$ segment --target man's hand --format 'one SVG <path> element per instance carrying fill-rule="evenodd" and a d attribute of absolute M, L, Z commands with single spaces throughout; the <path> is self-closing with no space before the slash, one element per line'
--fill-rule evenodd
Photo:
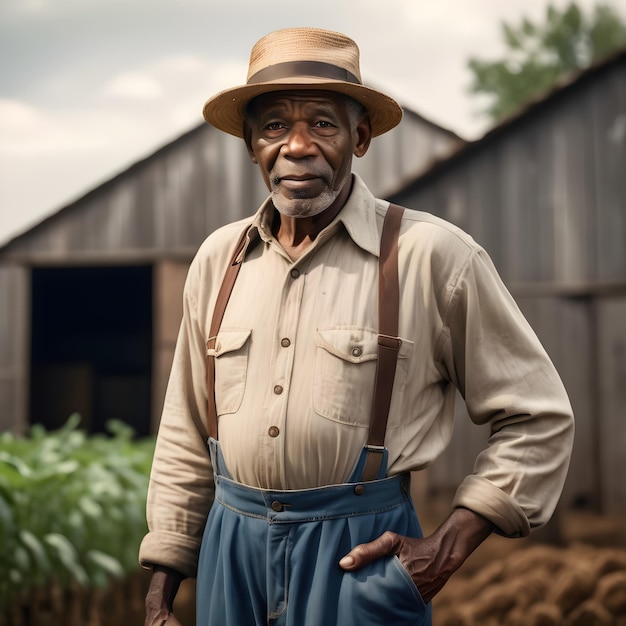
<path fill-rule="evenodd" d="M 144 626 L 182 626 L 172 611 L 174 599 L 184 576 L 178 572 L 169 568 L 161 566 L 155 566 L 149 589 L 146 598 L 146 617 Z"/>
<path fill-rule="evenodd" d="M 379 558 L 389 555 L 397 555 L 415 583 L 425 603 L 429 603 L 471 553 L 494 531 L 494 525 L 482 516 L 466 509 L 457 508 L 430 537 L 420 539 L 407 537 L 388 531 L 372 542 L 355 546 L 339 563 L 344 570 L 350 571 L 358 569 Z"/>

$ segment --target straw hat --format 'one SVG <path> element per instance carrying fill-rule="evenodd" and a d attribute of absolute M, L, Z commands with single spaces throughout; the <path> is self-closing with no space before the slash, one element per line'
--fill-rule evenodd
<path fill-rule="evenodd" d="M 299 89 L 332 91 L 347 95 L 361 103 L 367 110 L 371 120 L 373 136 L 385 133 L 400 122 L 403 113 L 397 102 L 388 96 L 362 84 L 359 63 L 359 49 L 355 42 L 343 34 L 315 28 L 288 28 L 271 33 L 259 40 L 254 46 L 251 53 L 246 84 L 220 92 L 205 103 L 203 113 L 205 120 L 217 128 L 238 137 L 243 137 L 243 126 L 246 105 L 254 98 L 267 92 Z"/>

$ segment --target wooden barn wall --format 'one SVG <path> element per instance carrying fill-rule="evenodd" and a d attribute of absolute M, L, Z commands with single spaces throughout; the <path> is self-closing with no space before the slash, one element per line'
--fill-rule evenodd
<path fill-rule="evenodd" d="M 28 340 L 29 324 L 29 286 L 30 272 L 23 268 L 11 266 L 0 267 L 0 431 L 10 429 L 18 432 L 24 430 L 27 398 L 28 360 L 29 344 Z"/>
<path fill-rule="evenodd" d="M 410 207 L 440 215 L 468 231 L 488 250 L 503 276 L 510 284 L 539 282 L 569 286 L 601 282 L 623 281 L 626 276 L 626 179 L 623 172 L 626 161 L 626 66 L 622 65 L 610 73 L 600 75 L 593 83 L 587 83 L 566 98 L 560 98 L 533 115 L 528 116 L 505 132 L 483 141 L 481 145 L 425 181 L 408 187 L 393 199 Z"/>
<path fill-rule="evenodd" d="M 626 175 L 626 65 L 622 63 L 590 79 L 491 137 L 422 181 L 418 181 L 392 198 L 403 205 L 440 215 L 468 231 L 488 252 L 558 368 L 569 393 L 578 423 L 575 449 L 563 499 L 566 503 L 596 506 L 607 512 L 626 513 L 626 430 L 624 423 L 626 408 Z M 461 406 L 451 446 L 429 471 L 430 488 L 451 491 L 471 468 L 476 453 L 484 443 L 486 434 L 473 427 Z"/>
<path fill-rule="evenodd" d="M 398 189 L 401 185 L 413 179 L 434 161 L 443 157 L 461 143 L 455 136 L 441 130 L 436 126 L 423 122 L 414 114 L 406 110 L 401 124 L 384 135 L 374 138 L 370 148 L 364 157 L 353 159 L 353 168 L 364 180 L 376 196 L 385 197 L 392 190 Z"/>
<path fill-rule="evenodd" d="M 626 294 L 620 297 L 599 299 L 596 304 L 597 308 L 597 351 L 598 357 L 597 388 L 598 408 L 599 465 L 601 474 L 600 489 L 601 502 L 604 509 L 626 514 L 626 422 Z"/>

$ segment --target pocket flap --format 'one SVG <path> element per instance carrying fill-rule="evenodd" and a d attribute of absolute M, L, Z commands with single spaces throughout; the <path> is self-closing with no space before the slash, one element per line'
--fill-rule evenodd
<path fill-rule="evenodd" d="M 372 329 L 354 328 L 316 329 L 316 341 L 317 345 L 332 354 L 348 362 L 359 363 L 377 359 L 378 353 L 378 333 Z M 397 358 L 407 358 L 410 354 L 413 345 L 412 341 L 402 339 Z"/>
<path fill-rule="evenodd" d="M 377 333 L 372 330 L 360 328 L 334 328 L 330 329 L 317 329 L 316 334 L 316 342 L 318 346 L 324 349 L 328 352 L 346 361 L 353 363 L 360 363 L 377 359 L 378 346 L 377 345 Z"/>
<path fill-rule="evenodd" d="M 208 349 L 208 354 L 219 358 L 221 355 L 241 349 L 247 343 L 252 331 L 251 329 L 222 329 L 217 336 L 214 349 Z"/>

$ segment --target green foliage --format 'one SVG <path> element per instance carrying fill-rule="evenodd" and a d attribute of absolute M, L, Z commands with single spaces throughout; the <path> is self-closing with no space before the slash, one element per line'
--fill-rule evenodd
<path fill-rule="evenodd" d="M 472 58 L 467 63 L 473 75 L 470 91 L 475 94 L 486 94 L 491 102 L 484 112 L 494 122 L 512 113 L 526 102 L 550 89 L 560 77 L 582 69 L 622 47 L 626 46 L 626 25 L 615 10 L 606 4 L 598 4 L 589 15 L 584 15 L 575 2 L 571 3 L 561 11 L 551 5 L 547 6 L 545 24 L 536 24 L 524 18 L 517 28 L 502 22 L 502 35 L 508 50 L 504 59 L 497 61 L 488 61 Z"/>
<path fill-rule="evenodd" d="M 28 438 L 20 438 L 6 432 L 0 435 L 0 611 L 34 588 L 46 585 L 54 580 L 66 587 L 72 584 L 88 587 L 105 587 L 112 577 L 121 578 L 137 568 L 137 553 L 139 544 L 146 531 L 145 510 L 148 478 L 154 445 L 153 440 L 133 441 L 131 428 L 119 422 L 110 422 L 109 427 L 112 436 L 88 436 L 77 428 L 80 418 L 74 415 L 60 431 L 47 432 L 40 426 L 33 427 Z"/>

